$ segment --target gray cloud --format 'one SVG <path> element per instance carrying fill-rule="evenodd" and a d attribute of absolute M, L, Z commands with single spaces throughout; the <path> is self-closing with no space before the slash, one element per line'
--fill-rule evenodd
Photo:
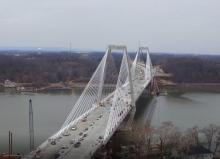
<path fill-rule="evenodd" d="M 220 53 L 220 0 L 0 0 L 0 47 L 20 46 L 51 47 L 68 47 L 70 40 L 73 48 L 88 49 L 97 49 L 101 50 L 105 49 L 108 44 L 112 43 L 127 44 L 128 48 L 133 50 L 137 48 L 139 39 L 142 45 L 148 45 L 152 51 L 183 52 L 206 53 Z"/>

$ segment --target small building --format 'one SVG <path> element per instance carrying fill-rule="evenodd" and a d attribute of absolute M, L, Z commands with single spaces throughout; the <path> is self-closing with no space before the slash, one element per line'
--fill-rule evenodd
<path fill-rule="evenodd" d="M 195 147 L 191 147 L 189 151 L 185 157 L 183 158 L 186 159 L 212 159 L 213 157 L 213 153 L 209 150 L 205 148 L 202 146 L 197 146 Z"/>
<path fill-rule="evenodd" d="M 8 88 L 12 88 L 16 87 L 16 83 L 11 81 L 7 79 L 7 80 L 4 81 L 4 87 Z"/>

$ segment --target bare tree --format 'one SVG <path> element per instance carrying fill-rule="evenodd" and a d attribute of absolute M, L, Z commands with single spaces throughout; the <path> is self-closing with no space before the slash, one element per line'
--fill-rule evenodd
<path fill-rule="evenodd" d="M 146 125 L 145 128 L 144 132 L 145 130 L 145 141 L 147 152 L 148 153 L 150 153 L 151 149 L 150 150 L 151 146 L 152 139 L 154 128 L 148 125 Z"/>
<path fill-rule="evenodd" d="M 158 128 L 156 132 L 158 136 L 159 140 L 160 144 L 159 142 L 161 154 L 164 153 L 170 153 L 173 147 L 177 148 L 178 144 L 179 145 L 181 134 L 177 127 L 174 126 L 172 122 L 168 121 L 167 122 L 163 122 L 159 128 Z"/>
<path fill-rule="evenodd" d="M 192 127 L 194 128 L 190 128 L 185 131 L 182 135 L 180 140 L 182 141 L 179 144 L 179 150 L 184 153 L 187 153 L 190 149 L 190 147 L 195 146 L 197 146 L 199 144 L 198 137 L 198 132 L 199 130 L 197 126 Z"/>
<path fill-rule="evenodd" d="M 213 142 L 213 141 L 218 134 L 219 130 L 219 127 L 217 125 L 211 124 L 209 126 L 205 127 L 201 130 L 202 134 L 203 132 L 206 137 L 208 148 L 210 150 L 212 146 Z"/>
<path fill-rule="evenodd" d="M 169 135 L 169 139 L 168 143 L 171 149 L 175 147 L 176 148 L 178 148 L 181 141 L 181 138 L 182 134 L 179 129 L 178 127 L 173 127 L 173 128 L 170 133 Z"/>
<path fill-rule="evenodd" d="M 217 131 L 213 140 L 214 145 L 213 143 L 214 148 L 213 153 L 214 151 L 214 154 L 219 150 L 220 146 L 220 126 L 217 126 Z"/>

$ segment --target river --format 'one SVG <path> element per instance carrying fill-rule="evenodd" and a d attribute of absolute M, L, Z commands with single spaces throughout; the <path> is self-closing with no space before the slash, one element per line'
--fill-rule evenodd
<path fill-rule="evenodd" d="M 13 142 L 14 152 L 25 153 L 29 151 L 28 114 L 28 100 L 32 99 L 34 115 L 35 141 L 35 145 L 37 146 L 59 129 L 64 121 L 69 112 L 80 95 L 81 90 L 76 90 L 69 93 L 49 93 L 45 94 L 37 93 L 26 93 L 2 92 L 0 94 L 0 152 L 7 152 L 8 144 L 8 132 L 10 129 L 13 133 Z M 192 92 L 190 93 L 186 93 L 179 95 L 172 95 L 155 97 L 151 102 L 141 102 L 141 107 L 146 108 L 145 105 L 153 105 L 155 108 L 152 120 L 152 125 L 157 126 L 164 121 L 172 121 L 173 123 L 181 128 L 191 127 L 195 125 L 204 126 L 210 123 L 220 124 L 220 118 L 219 114 L 220 110 L 220 94 L 207 92 Z M 136 122 L 141 121 L 137 117 Z M 146 120 L 143 116 L 139 118 Z"/>
<path fill-rule="evenodd" d="M 157 99 L 156 109 L 155 110 L 152 121 L 152 125 L 157 126 L 162 122 L 165 121 L 171 121 L 177 126 L 181 128 L 187 128 L 195 126 L 203 127 L 206 126 L 211 123 L 215 124 L 220 125 L 220 93 L 202 92 L 189 92 L 183 94 L 163 96 L 159 96 Z"/>

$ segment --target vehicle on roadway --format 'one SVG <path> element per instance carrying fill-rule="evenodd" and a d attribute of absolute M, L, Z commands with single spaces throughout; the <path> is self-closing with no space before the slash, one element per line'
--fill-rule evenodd
<path fill-rule="evenodd" d="M 56 141 L 54 140 L 53 139 L 50 143 L 52 144 L 50 145 L 56 145 Z"/>
<path fill-rule="evenodd" d="M 87 121 L 87 120 L 86 116 L 85 118 L 84 118 L 80 121 L 85 122 Z"/>
<path fill-rule="evenodd" d="M 63 134 L 63 136 L 69 136 L 71 134 L 67 131 L 66 130 Z"/>
<path fill-rule="evenodd" d="M 60 157 L 61 155 L 58 153 L 57 152 L 54 156 L 54 159 L 56 159 Z"/>
<path fill-rule="evenodd" d="M 77 141 L 74 139 L 73 138 L 70 142 L 70 144 L 75 144 Z"/>
<path fill-rule="evenodd" d="M 68 146 L 66 145 L 64 145 L 60 148 L 63 149 L 68 149 Z"/>
<path fill-rule="evenodd" d="M 83 134 L 83 132 L 81 132 L 80 131 L 79 136 L 82 136 Z"/>
<path fill-rule="evenodd" d="M 81 143 L 82 142 L 76 142 L 74 145 L 75 149 L 76 148 L 80 147 Z"/>
<path fill-rule="evenodd" d="M 77 130 L 77 126 L 72 126 L 74 127 L 71 127 L 72 132 L 73 131 Z"/>

